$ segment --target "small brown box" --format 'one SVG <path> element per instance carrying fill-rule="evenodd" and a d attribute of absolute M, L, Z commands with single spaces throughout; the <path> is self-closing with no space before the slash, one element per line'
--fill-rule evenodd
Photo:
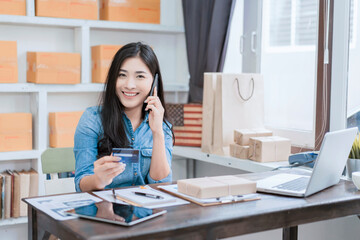
<path fill-rule="evenodd" d="M 260 162 L 286 161 L 287 161 L 289 156 L 291 152 L 291 143 L 289 139 L 277 136 L 272 136 L 268 137 L 258 137 L 250 138 L 249 159 Z"/>
<path fill-rule="evenodd" d="M 50 147 L 55 147 L 53 148 L 62 147 L 74 147 L 74 136 L 77 125 L 80 119 L 83 112 L 79 111 L 80 112 L 55 112 L 49 113 L 49 124 L 50 130 L 49 143 Z"/>
<path fill-rule="evenodd" d="M 13 151 L 17 151 L 32 150 L 32 113 L 0 113 L 0 152 Z"/>
<path fill-rule="evenodd" d="M 100 19 L 103 20 L 113 21 L 132 22 L 145 23 L 160 24 L 160 0 L 149 0 L 145 1 L 141 0 L 124 0 L 120 1 L 114 0 L 101 0 L 100 7 Z"/>
<path fill-rule="evenodd" d="M 105 83 L 111 63 L 114 57 L 114 56 L 117 52 L 122 46 L 123 45 L 97 45 L 99 46 L 95 46 L 91 47 L 92 70 L 92 82 L 95 83 Z"/>
<path fill-rule="evenodd" d="M 26 14 L 26 0 L 1 0 L 0 3 L 0 14 L 9 15 L 20 15 L 25 16 Z"/>
<path fill-rule="evenodd" d="M 249 145 L 249 141 L 250 137 L 257 137 L 268 136 L 272 136 L 272 131 L 264 129 L 237 129 L 235 130 L 234 131 L 234 142 L 242 146 L 246 146 Z"/>
<path fill-rule="evenodd" d="M 230 154 L 233 158 L 234 157 L 242 159 L 248 159 L 249 150 L 249 146 L 243 146 L 236 144 L 232 143 L 231 145 L 230 143 Z"/>
<path fill-rule="evenodd" d="M 98 20 L 98 0 L 35 0 L 36 9 L 36 16 L 66 18 L 81 19 Z"/>
<path fill-rule="evenodd" d="M 179 192 L 193 197 L 200 198 L 210 198 L 221 197 L 231 195 L 239 195 L 252 193 L 256 192 L 256 182 L 233 176 L 229 175 L 227 176 L 207 177 L 201 178 L 185 179 L 177 181 L 178 189 Z"/>
<path fill-rule="evenodd" d="M 15 41 L 0 41 L 0 83 L 17 83 L 18 81 L 18 73 L 17 54 L 17 42 Z"/>
<path fill-rule="evenodd" d="M 42 84 L 76 84 L 80 83 L 80 67 L 81 63 L 80 54 L 76 53 L 65 53 L 43 52 L 27 52 L 27 82 Z"/>

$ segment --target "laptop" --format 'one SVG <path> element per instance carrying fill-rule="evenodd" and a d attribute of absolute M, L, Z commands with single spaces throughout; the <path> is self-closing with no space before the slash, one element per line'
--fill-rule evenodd
<path fill-rule="evenodd" d="M 311 176 L 307 176 L 294 174 L 288 174 L 282 173 L 265 178 L 257 181 L 257 191 L 260 192 L 273 193 L 283 195 L 299 197 L 306 197 L 338 183 L 339 182 L 354 140 L 358 131 L 358 127 L 326 133 L 312 172 Z"/>

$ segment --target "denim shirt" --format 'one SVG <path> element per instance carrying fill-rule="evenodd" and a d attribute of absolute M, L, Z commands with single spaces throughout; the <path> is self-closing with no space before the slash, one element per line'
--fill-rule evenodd
<path fill-rule="evenodd" d="M 123 113 L 123 117 L 128 137 L 129 142 L 132 148 L 140 150 L 139 163 L 127 164 L 124 171 L 113 179 L 112 183 L 106 186 L 105 189 L 136 185 L 142 185 L 163 182 L 168 182 L 172 181 L 171 165 L 173 144 L 172 139 L 172 134 L 170 129 L 164 122 L 163 124 L 166 153 L 166 157 L 170 168 L 170 172 L 168 176 L 158 181 L 151 178 L 149 172 L 152 153 L 153 141 L 152 131 L 151 130 L 148 121 L 148 113 L 146 113 L 144 121 L 140 125 L 134 133 L 131 122 L 127 116 Z M 85 176 L 94 174 L 94 163 L 97 159 L 98 151 L 97 147 L 98 141 L 103 137 L 103 131 L 100 112 L 101 108 L 96 106 L 87 108 L 83 114 L 77 126 L 74 138 L 74 152 L 76 161 L 75 172 L 75 183 L 76 191 L 81 191 L 80 186 L 80 180 Z"/>

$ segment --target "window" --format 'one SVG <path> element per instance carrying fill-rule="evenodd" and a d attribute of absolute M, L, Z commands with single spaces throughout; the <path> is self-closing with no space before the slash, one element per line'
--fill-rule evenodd
<path fill-rule="evenodd" d="M 265 50 L 271 51 L 292 50 L 315 50 L 317 38 L 318 10 L 318 1 L 312 0 L 278 0 L 274 1 L 265 1 L 264 8 L 265 14 L 268 18 L 263 27 L 265 28 L 265 36 L 268 36 Z M 354 47 L 354 18 L 357 11 L 354 12 L 356 0 L 351 0 L 350 17 L 350 43 L 351 47 Z"/>

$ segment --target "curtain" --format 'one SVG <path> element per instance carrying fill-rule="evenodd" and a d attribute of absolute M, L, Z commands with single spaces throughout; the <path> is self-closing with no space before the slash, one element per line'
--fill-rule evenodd
<path fill-rule="evenodd" d="M 190 75 L 189 88 L 189 97 L 188 102 L 193 103 L 201 103 L 203 94 L 203 72 L 222 72 L 225 58 L 229 33 L 231 19 L 236 0 L 182 0 L 183 9 L 186 41 L 188 61 Z"/>

